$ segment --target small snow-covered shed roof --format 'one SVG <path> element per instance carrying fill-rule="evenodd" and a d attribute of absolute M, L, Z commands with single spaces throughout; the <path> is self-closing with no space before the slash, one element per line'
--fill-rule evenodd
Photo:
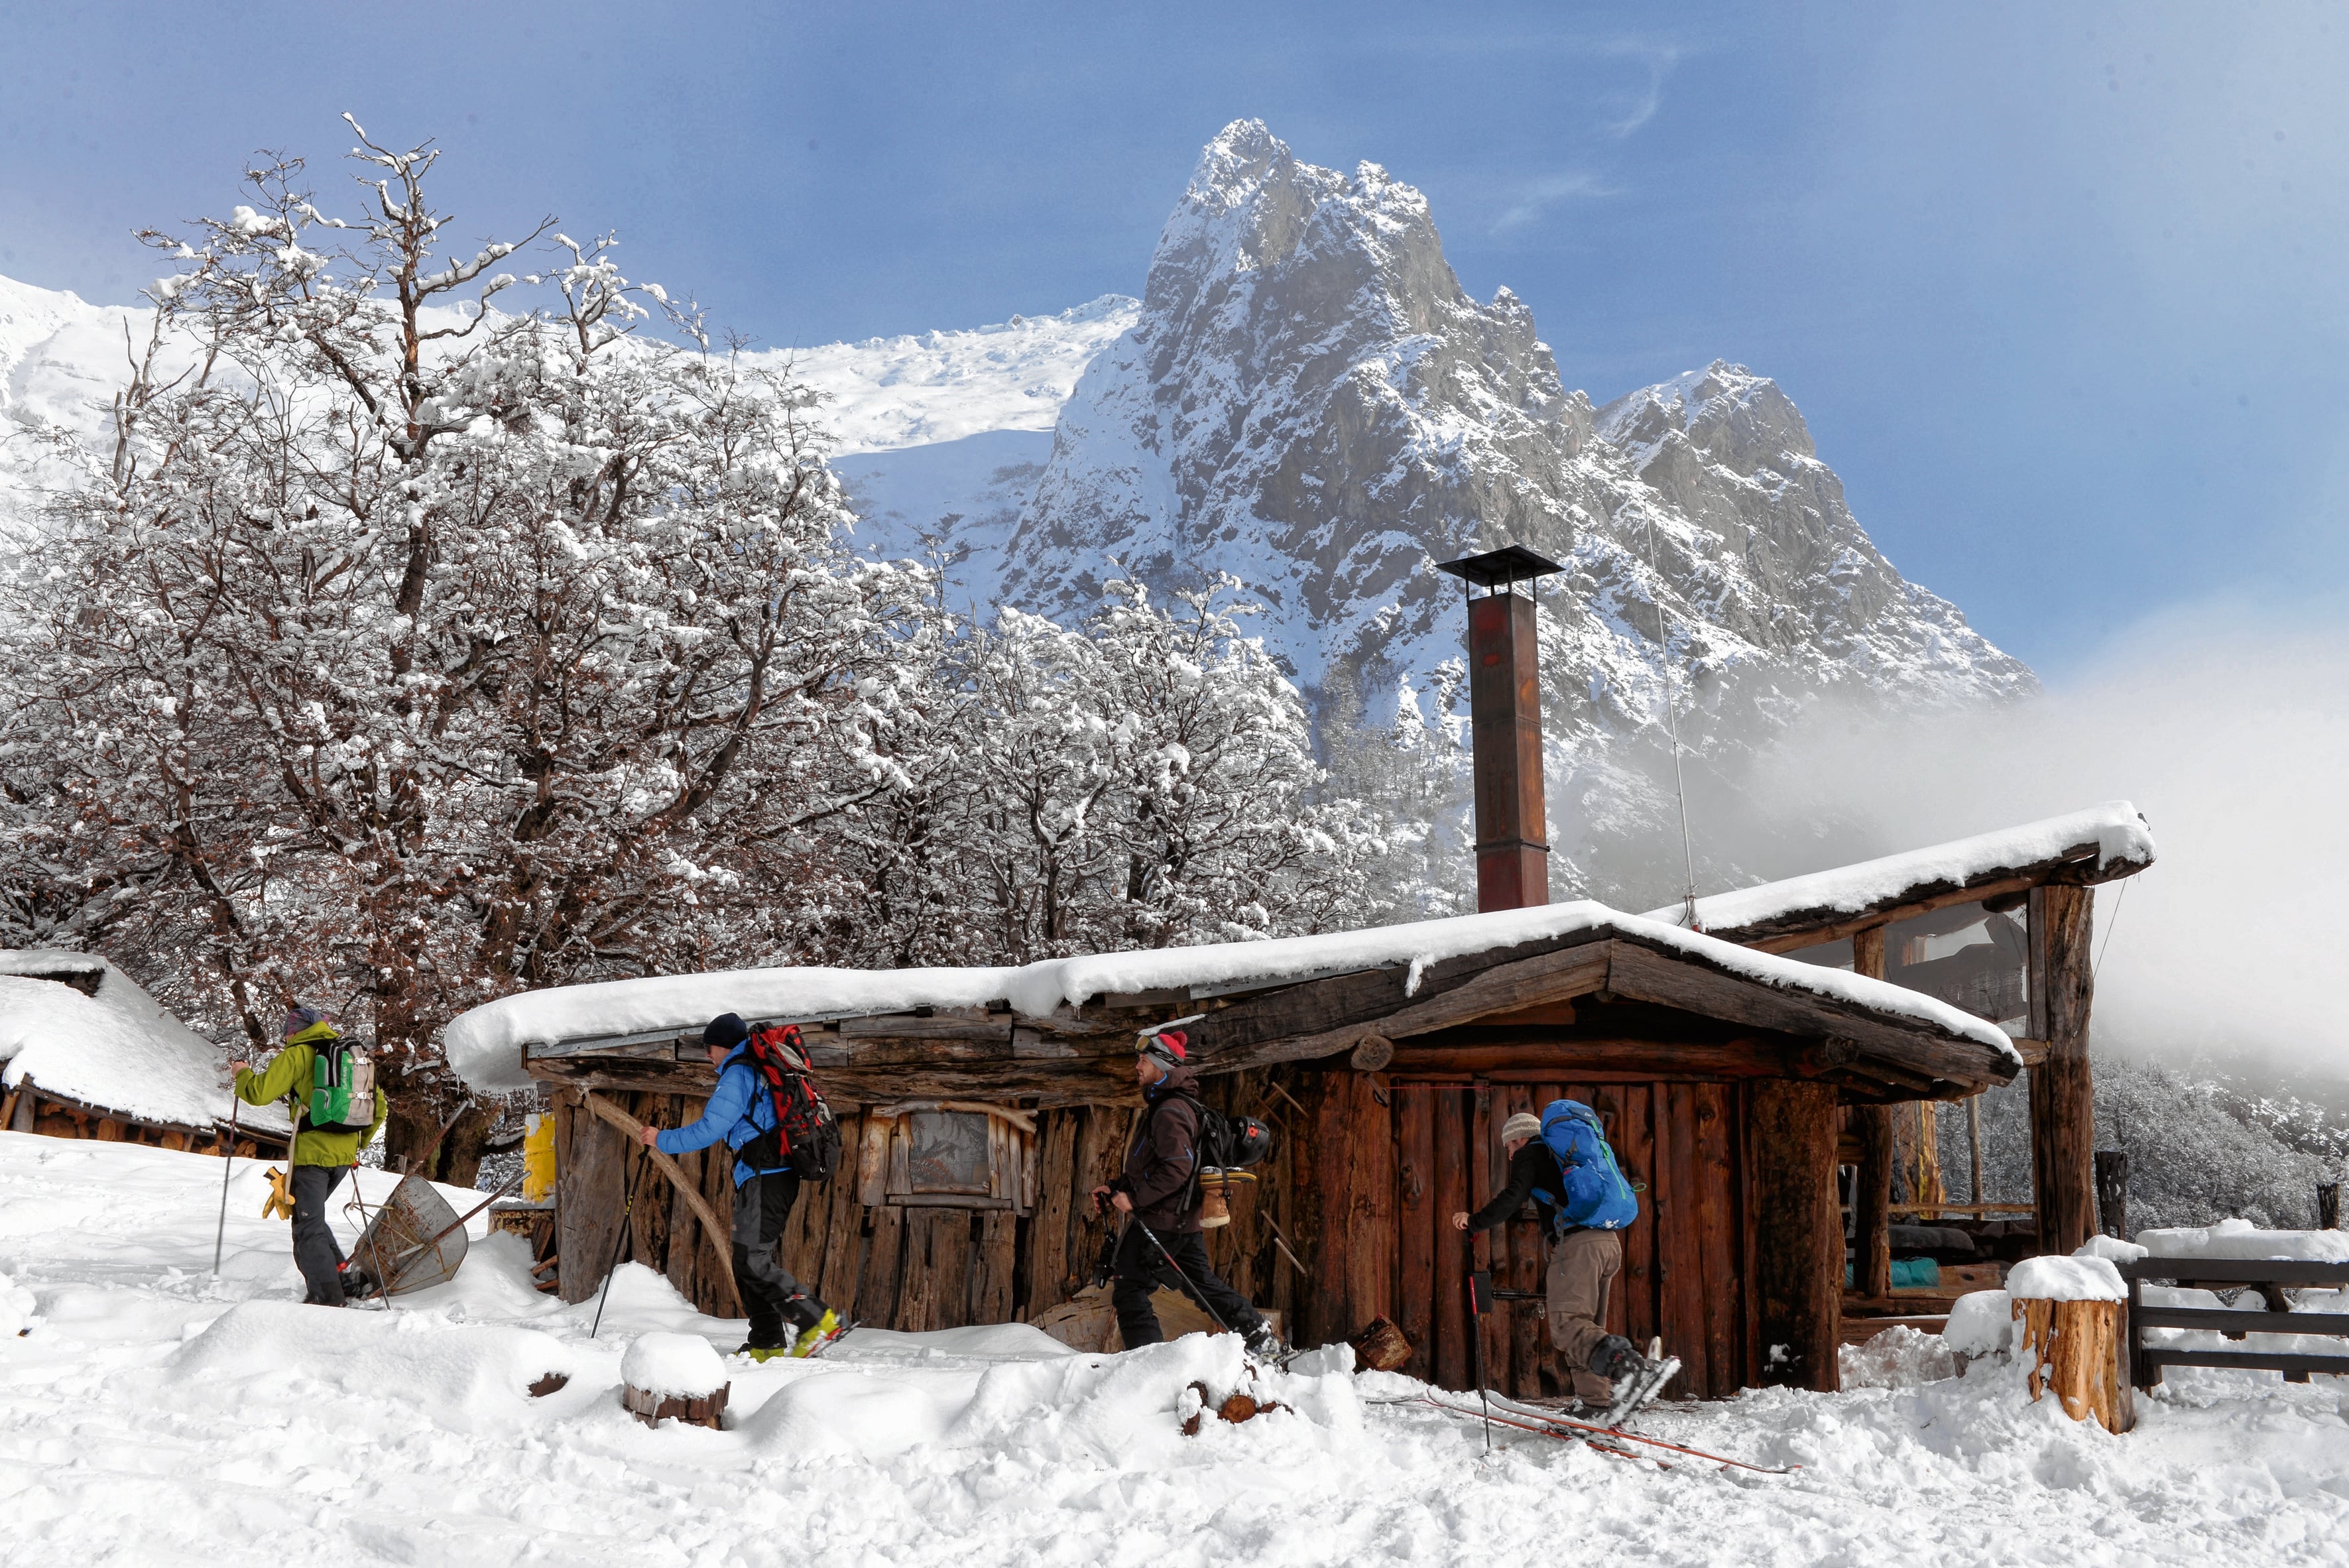
<path fill-rule="evenodd" d="M 1545 995 L 1611 994 L 1701 1008 L 1779 1032 L 1869 1039 L 1896 1057 L 1906 1048 L 1959 1047 L 1913 1069 L 1918 1079 L 2004 1080 L 2021 1063 L 2009 1039 L 1997 1027 L 1941 1001 L 1884 982 L 1758 953 L 1665 923 L 1582 902 L 1304 937 L 1070 956 L 1018 966 L 873 971 L 787 967 L 605 982 L 516 995 L 469 1010 L 450 1024 L 444 1039 L 450 1067 L 475 1089 L 503 1092 L 527 1086 L 533 1063 L 579 1053 L 693 1062 L 699 1053 L 675 1038 L 720 1013 L 827 1026 L 837 1043 L 810 1035 L 818 1065 L 925 1068 L 995 1066 L 1009 1078 L 1060 1059 L 1128 1057 L 1137 1012 L 1206 1014 L 1192 1034 L 1206 1071 L 1332 1053 L 1365 1033 L 1419 1034 L 1506 1011 L 1532 985 Z M 1671 974 L 1710 975 L 1709 1000 L 1687 1001 Z M 1321 989 L 1311 1006 L 1268 1000 L 1309 986 Z"/>
<path fill-rule="evenodd" d="M 1780 950 L 1847 934 L 1851 928 L 1895 912 L 2005 893 L 2048 882 L 2090 885 L 2133 875 L 2154 863 L 2157 851 L 2149 827 L 2132 802 L 2114 799 L 2082 810 L 1874 860 L 1700 898 L 1694 906 L 1699 929 L 1733 942 Z M 1684 906 L 1675 904 L 1650 912 L 1649 919 L 1686 925 Z"/>
<path fill-rule="evenodd" d="M 227 1119 L 231 1106 L 222 1050 L 188 1027 L 102 956 L 59 949 L 0 951 L 0 1088 L 14 1089 L 29 1079 L 41 1094 L 136 1121 L 207 1131 Z M 291 1132 L 282 1109 L 241 1107 L 239 1124 L 264 1132 Z"/>

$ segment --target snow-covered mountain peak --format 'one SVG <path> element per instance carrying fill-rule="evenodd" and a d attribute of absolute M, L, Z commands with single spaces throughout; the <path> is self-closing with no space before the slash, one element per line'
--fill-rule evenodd
<path fill-rule="evenodd" d="M 1718 358 L 1708 366 L 1630 393 L 1600 409 L 1593 423 L 1598 435 L 1640 460 L 1671 430 L 1685 435 L 1695 449 L 1744 474 L 1785 454 L 1798 460 L 1816 458 L 1816 447 L 1801 413 L 1774 380 Z"/>

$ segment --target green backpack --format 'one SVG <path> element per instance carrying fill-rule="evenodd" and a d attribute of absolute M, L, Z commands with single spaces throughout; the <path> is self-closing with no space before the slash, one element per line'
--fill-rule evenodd
<path fill-rule="evenodd" d="M 372 1126 L 375 1113 L 374 1063 L 361 1048 L 341 1036 L 312 1042 L 314 1056 L 313 1081 L 303 1118 L 311 1129 L 328 1133 L 365 1132 Z"/>

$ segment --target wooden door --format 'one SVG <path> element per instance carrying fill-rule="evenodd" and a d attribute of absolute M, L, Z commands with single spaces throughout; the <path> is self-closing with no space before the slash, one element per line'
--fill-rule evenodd
<path fill-rule="evenodd" d="M 1565 1097 L 1597 1109 L 1627 1177 L 1641 1187 L 1640 1218 L 1624 1233 L 1624 1266 L 1609 1296 L 1605 1326 L 1645 1351 L 1654 1336 L 1684 1365 L 1666 1397 L 1726 1398 L 1751 1380 L 1745 1305 L 1740 1089 L 1723 1082 L 1407 1081 L 1395 1082 L 1395 1319 L 1420 1350 L 1409 1371 L 1451 1388 L 1474 1387 L 1477 1380 L 1465 1286 L 1470 1268 L 1489 1266 L 1498 1288 L 1527 1298 L 1505 1301 L 1482 1327 L 1489 1385 L 1524 1398 L 1571 1393 L 1569 1377 L 1549 1342 L 1543 1300 L 1546 1252 L 1532 1210 L 1472 1242 L 1448 1223 L 1452 1212 L 1482 1206 L 1506 1180 L 1496 1132 L 1509 1116 Z"/>

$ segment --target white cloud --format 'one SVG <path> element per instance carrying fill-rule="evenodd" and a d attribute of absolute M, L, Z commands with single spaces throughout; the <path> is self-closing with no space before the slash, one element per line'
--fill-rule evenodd
<path fill-rule="evenodd" d="M 1834 851 L 1915 846 L 2118 797 L 2135 800 L 2151 822 L 2162 856 L 2151 872 L 2097 893 L 2095 914 L 2099 965 L 2095 1017 L 2099 1046 L 2167 1054 L 2197 1049 L 2273 1060 L 2349 1078 L 2349 967 L 2342 961 L 2344 903 L 2349 896 L 2349 605 L 2209 603 L 2154 616 L 2115 643 L 2090 668 L 2052 683 L 2045 697 L 1999 715 L 1867 723 L 1823 715 L 1780 748 L 1762 771 L 1755 801 L 1779 818 L 1840 817 L 1859 831 Z"/>
<path fill-rule="evenodd" d="M 1563 172 L 1529 180 L 1516 190 L 1511 203 L 1491 225 L 1495 235 L 1519 228 L 1539 218 L 1550 207 L 1561 201 L 1603 198 L 1614 194 L 1615 190 L 1596 175 L 1586 172 Z"/>

